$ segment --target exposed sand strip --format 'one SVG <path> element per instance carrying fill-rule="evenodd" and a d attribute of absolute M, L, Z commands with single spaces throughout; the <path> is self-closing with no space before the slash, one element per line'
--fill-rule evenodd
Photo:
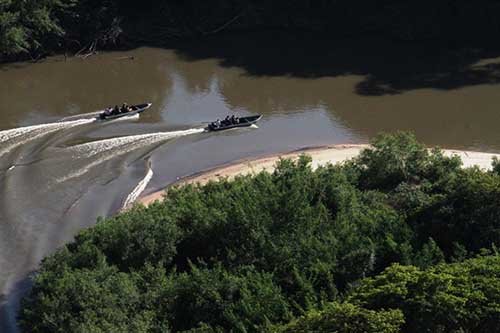
<path fill-rule="evenodd" d="M 211 180 L 216 180 L 222 177 L 234 178 L 237 175 L 255 174 L 265 170 L 272 172 L 277 161 L 281 158 L 297 159 L 302 154 L 308 154 L 312 159 L 312 165 L 313 169 L 328 163 L 334 164 L 348 160 L 358 155 L 362 149 L 369 147 L 366 145 L 330 145 L 332 146 L 311 147 L 290 152 L 261 157 L 238 160 L 212 169 L 206 170 L 184 178 L 169 186 L 195 183 L 204 184 Z M 464 167 L 468 167 L 476 165 L 484 169 L 490 169 L 493 156 L 500 157 L 500 155 L 487 153 L 443 149 L 445 156 L 457 155 L 461 157 Z M 157 200 L 161 200 L 165 190 L 161 190 L 145 196 L 139 199 L 140 203 L 147 205 Z"/>

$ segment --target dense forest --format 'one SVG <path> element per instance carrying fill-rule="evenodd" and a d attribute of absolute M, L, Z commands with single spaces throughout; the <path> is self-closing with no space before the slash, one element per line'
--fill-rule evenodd
<path fill-rule="evenodd" d="M 312 170 L 309 157 L 303 156 L 297 161 L 281 160 L 274 172 L 217 181 L 203 186 L 190 185 L 168 189 L 165 200 L 146 207 L 140 206 L 111 218 L 100 220 L 95 226 L 80 233 L 72 242 L 44 260 L 33 278 L 33 288 L 23 301 L 19 321 L 24 332 L 278 332 L 288 333 L 311 332 L 500 332 L 500 256 L 497 248 L 500 244 L 500 161 L 494 161 L 493 171 L 462 167 L 459 157 L 446 157 L 437 149 L 429 151 L 409 133 L 378 136 L 357 158 L 340 165 L 329 165 Z"/>
<path fill-rule="evenodd" d="M 169 0 L 120 1 L 116 0 L 0 0 L 0 60 L 10 60 L 25 57 L 36 58 L 53 51 L 91 52 L 104 47 L 124 47 L 147 44 L 162 45 L 171 40 L 201 37 L 227 31 L 276 29 L 309 31 L 333 37 L 378 35 L 401 40 L 445 40 L 453 43 L 480 39 L 495 40 L 500 32 L 500 0 L 488 0 L 469 1 L 463 0 L 402 0 L 367 1 L 363 0 L 289 0 L 267 1 L 219 0 L 203 2 L 192 0 L 177 1 Z"/>

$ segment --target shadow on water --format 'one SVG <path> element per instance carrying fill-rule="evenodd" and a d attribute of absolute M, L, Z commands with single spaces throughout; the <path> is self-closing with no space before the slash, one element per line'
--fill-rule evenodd
<path fill-rule="evenodd" d="M 238 67 L 244 69 L 247 75 L 260 77 L 271 76 L 283 76 L 309 79 L 350 75 L 364 76 L 364 80 L 358 83 L 355 89 L 357 94 L 369 96 L 396 94 L 419 88 L 452 89 L 481 84 L 500 84 L 500 63 L 477 63 L 482 59 L 500 57 L 500 48 L 492 43 L 479 45 L 461 45 L 446 43 L 406 43 L 374 38 L 336 40 L 314 35 L 275 32 L 273 33 L 251 33 L 235 35 L 229 34 L 206 39 L 197 43 L 179 44 L 174 49 L 183 60 L 192 61 L 214 58 L 219 60 L 220 65 L 224 67 Z"/>
<path fill-rule="evenodd" d="M 9 294 L 5 295 L 4 294 L 0 295 L 0 332 L 17 332 L 18 330 L 16 323 L 20 306 L 20 301 L 23 296 L 28 292 L 32 285 L 31 277 L 30 276 L 32 273 L 30 275 L 16 282 L 12 290 Z"/>

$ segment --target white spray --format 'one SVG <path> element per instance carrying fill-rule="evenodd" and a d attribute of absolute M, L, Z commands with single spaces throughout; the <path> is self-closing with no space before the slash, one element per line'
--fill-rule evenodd
<path fill-rule="evenodd" d="M 148 161 L 147 168 L 147 172 L 145 176 L 136 186 L 127 197 L 124 202 L 122 209 L 125 209 L 134 203 L 140 195 L 145 189 L 152 178 L 153 176 L 153 171 L 151 167 L 151 163 L 149 162 Z"/>
<path fill-rule="evenodd" d="M 94 160 L 78 170 L 73 172 L 68 175 L 57 180 L 57 184 L 73 178 L 78 177 L 84 174 L 94 167 L 113 158 L 126 154 L 136 149 L 150 145 L 159 143 L 170 139 L 193 134 L 202 133 L 205 129 L 189 129 L 189 130 L 166 132 L 159 132 L 155 133 L 129 136 L 109 139 L 86 143 L 67 148 L 67 151 L 73 154 L 73 159 L 92 158 Z"/>
<path fill-rule="evenodd" d="M 94 122 L 95 118 L 83 119 L 79 120 L 44 124 L 23 127 L 0 131 L 0 143 L 1 147 L 0 152 L 0 157 L 5 154 L 11 151 L 11 150 L 28 142 L 49 134 L 62 130 Z"/>

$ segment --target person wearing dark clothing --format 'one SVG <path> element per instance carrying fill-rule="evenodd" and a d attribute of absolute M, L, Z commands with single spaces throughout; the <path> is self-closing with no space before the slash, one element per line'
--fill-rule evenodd
<path fill-rule="evenodd" d="M 123 103 L 122 108 L 121 106 L 121 111 L 122 113 L 126 113 L 130 111 L 129 107 L 128 107 L 127 103 Z"/>
<path fill-rule="evenodd" d="M 209 124 L 211 125 L 209 127 L 213 128 L 211 129 L 216 129 L 220 127 L 221 126 L 221 122 L 218 118 L 217 120 Z"/>

